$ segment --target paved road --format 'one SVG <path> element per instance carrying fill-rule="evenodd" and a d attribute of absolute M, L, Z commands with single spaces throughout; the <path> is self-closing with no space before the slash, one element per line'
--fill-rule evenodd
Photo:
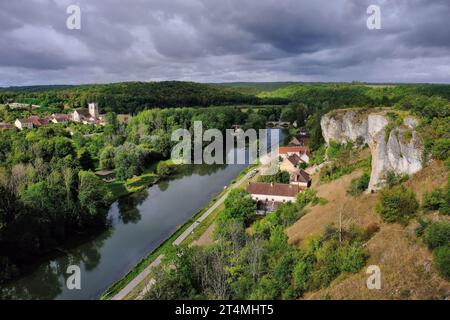
<path fill-rule="evenodd" d="M 122 300 L 138 285 L 145 279 L 147 278 L 150 273 L 152 268 L 160 264 L 163 256 L 160 255 L 148 266 L 130 282 L 117 294 L 111 300 Z M 173 245 L 178 245 L 182 243 L 194 230 L 200 223 L 204 220 L 219 206 L 224 202 L 230 191 L 227 191 L 196 221 L 185 230 L 173 243 Z M 241 186 L 244 182 L 252 176 L 254 169 L 253 169 L 238 181 L 230 187 L 232 189 L 237 188 Z"/>

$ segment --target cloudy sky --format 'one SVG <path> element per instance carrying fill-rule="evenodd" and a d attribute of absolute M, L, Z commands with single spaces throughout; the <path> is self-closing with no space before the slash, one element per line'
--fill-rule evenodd
<path fill-rule="evenodd" d="M 137 80 L 148 81 L 171 80 L 186 80 L 204 82 L 256 81 L 350 81 L 393 82 L 450 82 L 450 1 L 444 0 L 173 0 L 0 0 L 0 86 L 18 85 L 98 83 Z M 81 30 L 70 30 L 66 27 L 67 7 L 72 4 L 80 5 L 81 13 Z M 381 30 L 369 30 L 366 25 L 367 7 L 372 4 L 381 6 Z"/>

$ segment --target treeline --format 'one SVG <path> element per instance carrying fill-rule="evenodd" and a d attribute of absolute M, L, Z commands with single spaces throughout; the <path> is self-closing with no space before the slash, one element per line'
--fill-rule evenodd
<path fill-rule="evenodd" d="M 166 82 L 134 82 L 94 85 L 87 85 L 68 87 L 26 87 L 22 90 L 16 89 L 9 91 L 0 91 L 0 103 L 17 102 L 28 103 L 31 99 L 35 103 L 47 108 L 78 107 L 86 107 L 89 102 L 96 101 L 102 112 L 130 113 L 135 114 L 145 109 L 159 107 L 163 108 L 184 107 L 199 107 L 227 105 L 241 105 L 286 104 L 289 100 L 281 98 L 260 98 L 252 94 L 244 93 L 236 89 L 211 85 L 188 82 L 168 81 Z"/>

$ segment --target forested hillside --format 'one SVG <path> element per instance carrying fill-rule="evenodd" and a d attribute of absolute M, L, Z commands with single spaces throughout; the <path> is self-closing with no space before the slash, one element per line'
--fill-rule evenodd
<path fill-rule="evenodd" d="M 96 101 L 103 112 L 130 113 L 134 114 L 147 108 L 162 107 L 177 107 L 223 105 L 232 105 L 247 104 L 251 105 L 270 104 L 285 104 L 288 99 L 272 98 L 261 98 L 249 93 L 243 93 L 239 90 L 226 87 L 188 82 L 167 81 L 169 82 L 133 82 L 109 84 L 87 85 L 68 87 L 63 86 L 57 87 L 52 86 L 15 88 L 5 88 L 0 91 L 0 103 L 17 102 L 31 103 L 50 108 L 75 107 L 85 107 L 88 102 Z"/>

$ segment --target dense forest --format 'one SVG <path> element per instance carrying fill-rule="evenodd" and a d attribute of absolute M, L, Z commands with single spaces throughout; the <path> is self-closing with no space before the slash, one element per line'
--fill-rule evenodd
<path fill-rule="evenodd" d="M 85 107 L 88 102 L 96 101 L 103 112 L 130 113 L 135 114 L 145 109 L 157 107 L 187 107 L 219 105 L 238 105 L 247 104 L 251 105 L 274 104 L 285 104 L 287 100 L 282 98 L 261 98 L 254 95 L 243 93 L 236 89 L 196 83 L 170 81 L 172 82 L 152 82 L 148 83 L 138 82 L 76 86 L 70 87 L 26 87 L 22 90 L 15 88 L 0 90 L 0 103 L 19 102 L 36 104 L 49 108 L 57 108 L 68 107 L 72 108 Z"/>

